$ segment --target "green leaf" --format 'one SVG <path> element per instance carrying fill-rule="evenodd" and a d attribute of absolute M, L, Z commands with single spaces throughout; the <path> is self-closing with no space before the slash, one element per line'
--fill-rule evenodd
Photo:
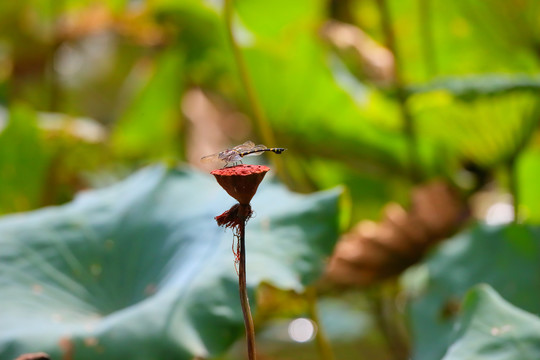
<path fill-rule="evenodd" d="M 401 134 L 379 127 L 368 121 L 366 111 L 361 108 L 367 105 L 372 95 L 369 89 L 363 89 L 361 94 L 355 94 L 362 99 L 362 104 L 356 103 L 352 96 L 337 82 L 325 56 L 323 49 L 314 38 L 298 35 L 280 46 L 290 48 L 282 54 L 278 54 L 264 46 L 246 50 L 246 55 L 253 79 L 262 103 L 267 114 L 280 138 L 287 140 L 286 146 L 305 153 L 342 160 L 356 167 L 366 163 L 365 168 L 377 168 L 393 173 L 400 172 L 405 173 L 405 164 L 406 142 Z M 320 146 L 323 142 L 328 146 Z"/>
<path fill-rule="evenodd" d="M 41 204 L 47 172 L 47 168 L 50 162 L 50 152 L 47 150 L 38 128 L 36 114 L 30 109 L 22 105 L 16 105 L 11 108 L 7 125 L 0 134 L 0 213 L 24 211 L 37 207 Z"/>
<path fill-rule="evenodd" d="M 173 47 L 162 54 L 154 64 L 147 64 L 151 68 L 145 68 L 150 74 L 148 82 L 132 102 L 115 127 L 112 140 L 117 152 L 125 156 L 134 157 L 160 158 L 175 155 L 180 147 L 178 143 L 178 136 L 181 125 L 181 114 L 180 107 L 181 93 L 184 85 L 183 72 L 183 55 L 179 50 Z"/>
<path fill-rule="evenodd" d="M 320 25 L 323 20 L 322 1 L 296 3 L 292 15 L 272 2 L 256 1 L 238 3 L 238 12 L 246 29 L 252 36 L 252 41 L 243 48 L 249 73 L 264 111 L 275 132 L 288 148 L 299 154 L 341 160 L 353 169 L 375 170 L 385 174 L 408 173 L 406 166 L 406 140 L 402 134 L 377 124 L 380 117 L 386 123 L 393 122 L 387 119 L 397 114 L 396 105 L 386 99 L 382 100 L 379 92 L 358 82 L 321 42 L 317 34 Z M 267 13 L 277 14 L 278 19 L 272 18 L 274 23 L 284 24 L 279 31 L 265 25 Z M 372 107 L 374 101 L 387 107 Z"/>
<path fill-rule="evenodd" d="M 466 0 L 445 1 L 441 0 L 433 0 L 422 2 L 412 0 L 388 1 L 391 12 L 398 50 L 401 58 L 405 81 L 409 83 L 424 81 L 434 76 L 460 75 L 499 72 L 537 72 L 538 66 L 534 40 L 530 41 L 532 34 L 536 32 L 536 26 L 523 26 L 537 23 L 538 6 L 536 0 L 525 0 L 515 4 L 504 0 L 493 0 L 477 2 Z M 373 23 L 373 16 L 367 11 L 359 23 Z"/>
<path fill-rule="evenodd" d="M 152 5 L 154 16 L 168 31 L 174 31 L 177 43 L 181 45 L 184 51 L 183 55 L 184 65 L 183 74 L 186 79 L 187 83 L 209 89 L 216 89 L 220 94 L 225 95 L 238 89 L 238 78 L 226 34 L 226 29 L 223 22 L 221 5 L 214 2 L 191 0 L 178 1 L 174 0 L 155 0 Z"/>
<path fill-rule="evenodd" d="M 487 75 L 467 78 L 451 78 L 439 80 L 415 89 L 409 99 L 410 108 L 416 120 L 418 132 L 422 137 L 436 139 L 452 152 L 457 160 L 470 162 L 485 168 L 496 166 L 513 158 L 527 145 L 539 121 L 540 103 L 537 98 L 540 91 L 540 78 L 523 75 Z"/>
<path fill-rule="evenodd" d="M 485 75 L 475 75 L 464 77 L 453 77 L 437 79 L 429 83 L 410 87 L 409 91 L 412 93 L 419 93 L 444 90 L 459 99 L 468 101 L 473 100 L 483 96 L 502 95 L 517 91 L 529 91 L 535 93 L 540 92 L 540 77 L 523 74 L 489 74 Z"/>
<path fill-rule="evenodd" d="M 427 286 L 419 297 L 413 300 L 410 307 L 411 325 L 414 336 L 414 359 L 419 360 L 441 359 L 451 343 L 451 334 L 456 322 L 455 313 L 465 292 L 475 284 L 486 283 L 492 286 L 506 299 L 524 310 L 534 313 L 540 313 L 540 274 L 538 270 L 538 261 L 540 257 L 539 228 L 520 225 L 511 225 L 500 227 L 492 227 L 484 225 L 476 225 L 471 229 L 442 244 L 429 258 L 423 266 L 428 272 Z"/>
<path fill-rule="evenodd" d="M 356 171 L 364 170 L 381 174 L 408 174 L 407 163 L 407 142 L 401 131 L 398 108 L 394 101 L 381 92 L 358 82 L 320 40 L 317 32 L 325 18 L 325 2 L 320 0 L 314 1 L 296 1 L 284 8 L 285 1 L 274 2 L 256 1 L 235 1 L 235 37 L 242 47 L 249 73 L 266 117 L 282 144 L 298 154 L 323 158 L 337 159 Z M 160 16 L 171 21 L 181 28 L 181 38 L 187 49 L 187 76 L 204 89 L 213 89 L 240 105 L 241 110 L 250 113 L 252 108 L 246 101 L 245 92 L 236 73 L 236 64 L 231 61 L 230 46 L 223 36 L 224 23 L 213 8 L 205 8 L 200 1 L 178 2 L 167 0 L 159 0 Z M 434 147 L 420 138 L 420 166 L 431 167 L 434 161 Z"/>
<path fill-rule="evenodd" d="M 12 359 L 22 352 L 46 351 L 54 358 L 61 358 L 60 342 L 72 344 L 74 359 L 186 359 L 220 355 L 243 334 L 243 323 L 238 296 L 237 279 L 231 251 L 232 233 L 217 227 L 213 217 L 231 206 L 234 202 L 211 176 L 186 170 L 167 170 L 162 167 L 150 167 L 111 187 L 84 193 L 70 204 L 0 219 L 0 309 L 0 359 Z M 299 291 L 317 278 L 337 238 L 339 189 L 305 196 L 293 193 L 266 178 L 252 204 L 257 215 L 247 225 L 247 279 L 252 301 L 255 289 L 263 280 L 281 288 Z"/>
<path fill-rule="evenodd" d="M 484 359 L 489 360 L 495 359 L 499 360 L 536 359 L 540 358 L 540 319 L 514 306 L 506 301 L 488 285 L 480 285 L 469 291 L 464 300 L 462 312 L 457 322 L 458 329 L 455 340 L 442 360 L 480 360 Z"/>
<path fill-rule="evenodd" d="M 259 36 L 269 38 L 277 38 L 287 33 L 294 32 L 295 28 L 306 25 L 320 18 L 322 14 L 323 6 L 324 2 L 319 0 L 299 0 L 292 2 L 285 0 L 277 0 L 270 2 L 259 0 L 240 0 L 235 2 L 235 7 L 245 26 Z"/>

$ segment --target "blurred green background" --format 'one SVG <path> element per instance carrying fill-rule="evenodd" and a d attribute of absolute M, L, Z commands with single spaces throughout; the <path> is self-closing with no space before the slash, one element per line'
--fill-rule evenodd
<path fill-rule="evenodd" d="M 3 286 L 0 332 L 0 358 L 10 360 L 24 352 L 46 351 L 62 359 L 120 359 L 242 359 L 245 355 L 230 244 L 233 236 L 216 230 L 211 218 L 231 205 L 206 172 L 225 164 L 202 164 L 200 158 L 248 140 L 289 149 L 283 154 L 256 160 L 272 164 L 272 178 L 264 181 L 253 205 L 259 217 L 253 220 L 253 245 L 251 289 L 260 359 L 540 359 L 539 315 L 540 311 L 540 187 L 537 182 L 540 171 L 540 2 L 533 0 L 293 0 L 24 0 L 0 2 L 0 215 L 0 282 Z M 219 275 L 194 263 L 200 256 L 228 262 Z M 210 258 L 206 244 L 226 244 Z M 184 276 L 201 280 L 184 283 Z M 63 307 L 71 310 L 57 317 Z"/>

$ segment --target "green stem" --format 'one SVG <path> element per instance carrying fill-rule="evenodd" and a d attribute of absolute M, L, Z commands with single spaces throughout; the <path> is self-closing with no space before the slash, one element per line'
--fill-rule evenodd
<path fill-rule="evenodd" d="M 518 182 L 518 178 L 516 162 L 517 162 L 515 157 L 513 157 L 506 163 L 506 169 L 508 176 L 509 191 L 510 191 L 512 198 L 512 203 L 513 207 L 514 215 L 513 223 L 519 223 L 519 199 Z"/>
<path fill-rule="evenodd" d="M 245 327 L 246 331 L 246 335 L 248 358 L 250 360 L 256 360 L 255 343 L 255 334 L 253 321 L 250 309 L 246 283 L 246 262 L 245 239 L 245 232 L 246 218 L 243 214 L 249 213 L 245 207 L 245 205 L 241 205 L 242 208 L 240 212 L 242 218 L 238 229 L 239 235 L 240 252 L 239 277 L 239 292 Z"/>
<path fill-rule="evenodd" d="M 318 351 L 322 360 L 334 360 L 335 358 L 331 347 L 330 342 L 324 332 L 319 319 L 316 302 L 317 302 L 316 288 L 311 287 L 306 290 L 306 294 L 308 302 L 309 310 L 309 314 L 310 318 L 314 321 L 318 328 L 317 330 L 315 339 Z"/>
<path fill-rule="evenodd" d="M 431 0 L 419 0 L 419 18 L 420 36 L 422 43 L 423 54 L 427 77 L 430 78 L 437 74 L 437 65 L 435 59 L 435 51 L 432 30 L 432 16 Z"/>
<path fill-rule="evenodd" d="M 63 11 L 65 7 L 65 0 L 59 0 L 50 2 L 51 9 L 51 19 L 49 25 L 50 26 L 48 30 L 50 35 L 47 51 L 47 65 L 45 71 L 45 75 L 47 79 L 48 93 L 48 102 L 47 106 L 49 111 L 56 112 L 60 110 L 61 99 L 62 93 L 57 71 L 55 69 L 55 60 L 56 54 L 61 45 L 61 41 L 57 38 L 55 26 L 57 19 Z"/>
<path fill-rule="evenodd" d="M 276 146 L 274 133 L 268 123 L 252 82 L 246 63 L 241 50 L 234 37 L 233 30 L 233 0 L 225 0 L 224 9 L 224 13 L 227 35 L 239 73 L 241 81 L 245 91 L 255 119 L 254 123 L 256 131 L 261 137 L 265 144 L 271 146 Z M 284 174 L 283 169 L 283 165 L 281 157 L 273 157 L 273 160 L 277 168 L 279 173 Z"/>
<path fill-rule="evenodd" d="M 406 332 L 400 320 L 402 316 L 396 309 L 395 300 L 397 293 L 397 284 L 393 281 L 385 284 L 381 284 L 373 299 L 373 308 L 377 324 L 389 347 L 393 360 L 404 360 L 409 359 L 410 353 L 410 347 L 406 336 Z"/>
<path fill-rule="evenodd" d="M 393 28 L 390 14 L 386 0 L 377 0 L 378 5 L 381 18 L 382 29 L 386 40 L 386 45 L 393 54 L 395 71 L 394 86 L 396 93 L 403 124 L 403 131 L 407 141 L 408 167 L 410 179 L 414 182 L 419 182 L 421 178 L 420 170 L 418 166 L 417 139 L 415 125 L 411 114 L 406 104 L 407 94 L 403 79 L 402 66 L 402 62 L 397 48 L 395 34 Z"/>

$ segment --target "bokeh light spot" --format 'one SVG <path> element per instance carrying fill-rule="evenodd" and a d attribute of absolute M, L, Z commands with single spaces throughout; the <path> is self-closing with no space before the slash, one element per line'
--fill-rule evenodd
<path fill-rule="evenodd" d="M 305 342 L 312 340 L 315 335 L 316 331 L 315 324 L 311 320 L 304 318 L 299 318 L 290 322 L 288 329 L 289 336 L 293 340 L 300 343 Z"/>

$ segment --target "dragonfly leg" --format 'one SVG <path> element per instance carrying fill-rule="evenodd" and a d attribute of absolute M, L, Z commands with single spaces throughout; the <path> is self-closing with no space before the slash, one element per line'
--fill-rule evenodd
<path fill-rule="evenodd" d="M 224 167 L 224 168 L 233 167 L 237 165 L 237 161 L 233 161 L 235 162 L 227 162 L 225 166 Z"/>

